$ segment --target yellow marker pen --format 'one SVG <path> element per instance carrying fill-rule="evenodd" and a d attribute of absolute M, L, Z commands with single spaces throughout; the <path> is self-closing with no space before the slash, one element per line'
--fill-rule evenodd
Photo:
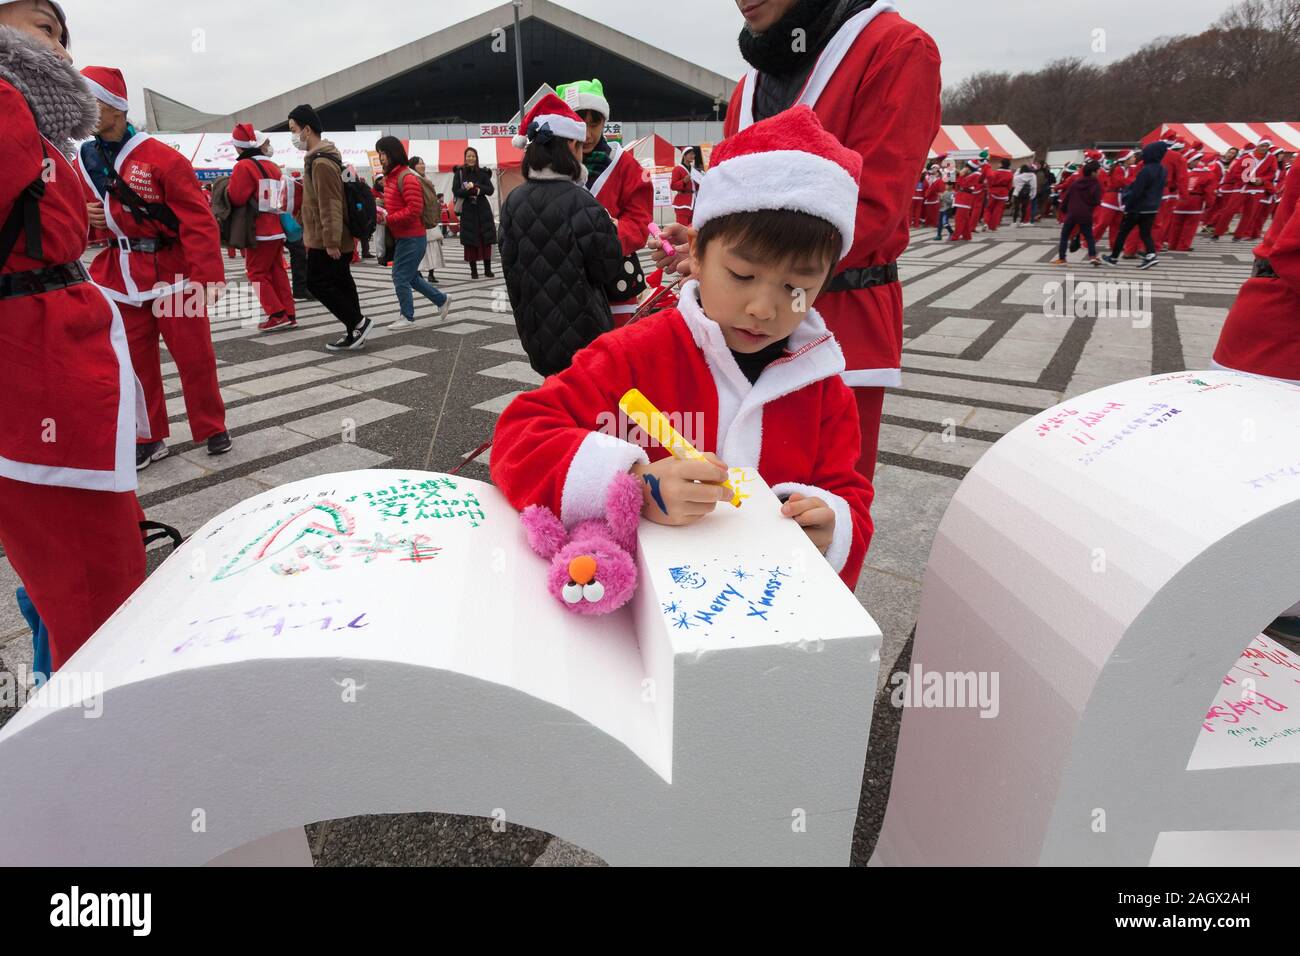
<path fill-rule="evenodd" d="M 637 389 L 631 389 L 620 399 L 619 406 L 626 416 L 677 459 L 684 460 L 707 461 L 706 457 L 696 449 L 674 429 L 666 417 Z M 741 495 L 730 482 L 725 481 L 720 484 L 734 495 L 730 503 L 738 509 L 747 495 Z"/>

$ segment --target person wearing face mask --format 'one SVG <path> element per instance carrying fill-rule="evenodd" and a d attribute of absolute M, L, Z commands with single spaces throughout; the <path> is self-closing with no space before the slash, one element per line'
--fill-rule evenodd
<path fill-rule="evenodd" d="M 863 159 L 853 246 L 817 306 L 845 352 L 847 367 L 843 380 L 853 388 L 861 425 L 860 473 L 869 480 L 874 474 L 885 388 L 900 385 L 903 305 L 896 261 L 909 244 L 908 216 L 916 171 L 924 165 L 940 125 L 940 58 L 934 41 L 923 30 L 900 16 L 892 0 L 735 0 L 746 23 L 739 36 L 740 51 L 752 69 L 739 81 L 727 110 L 723 134 L 729 137 L 796 105 L 810 105 L 828 131 Z M 680 226 L 667 227 L 671 241 L 681 249 L 687 238 Z M 671 265 L 661 253 L 654 258 L 660 266 Z M 803 36 L 805 43 L 791 44 L 794 35 Z"/>
<path fill-rule="evenodd" d="M 100 119 L 96 104 L 67 54 L 68 29 L 61 7 L 50 0 L 0 2 L 0 193 L 0 500 L 0 544 L 37 614 L 34 671 L 45 675 L 59 668 L 145 579 L 145 559 L 134 457 L 138 423 L 145 424 L 142 396 L 131 363 L 125 326 L 115 302 L 91 280 L 80 259 L 87 245 L 88 211 L 79 178 L 70 161 L 75 142 L 91 135 Z"/>
<path fill-rule="evenodd" d="M 257 328 L 263 333 L 296 328 L 296 308 L 284 261 L 285 232 L 280 217 L 287 208 L 287 194 L 280 167 L 267 159 L 273 151 L 267 138 L 254 130 L 250 124 L 238 124 L 232 132 L 232 144 L 240 151 L 227 189 L 231 205 L 253 207 L 256 211 L 256 244 L 245 251 L 246 275 L 256 291 L 267 318 Z"/>
<path fill-rule="evenodd" d="M 231 450 L 208 316 L 224 290 L 225 276 L 218 226 L 188 160 L 174 149 L 129 124 L 126 82 L 118 69 L 91 65 L 81 71 L 91 92 L 99 102 L 100 120 L 94 139 L 82 145 L 77 161 L 94 238 L 110 242 L 91 264 L 92 277 L 119 304 L 126 326 L 134 368 L 142 383 L 148 404 L 149 436 L 137 448 L 137 467 L 142 469 L 167 456 L 168 414 L 162 379 L 159 340 L 161 335 L 178 369 L 192 438 L 207 445 L 208 455 L 222 455 Z"/>

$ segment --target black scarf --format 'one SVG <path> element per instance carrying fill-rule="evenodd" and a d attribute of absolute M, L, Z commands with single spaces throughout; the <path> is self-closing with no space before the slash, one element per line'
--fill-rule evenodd
<path fill-rule="evenodd" d="M 846 20 L 874 4 L 875 0 L 798 0 L 790 12 L 762 34 L 754 34 L 746 27 L 740 32 L 739 45 L 743 58 L 761 74 L 753 100 L 754 121 L 762 120 L 791 107 L 815 65 L 819 55 Z M 792 39 L 795 30 L 803 30 L 806 42 L 797 51 Z"/>

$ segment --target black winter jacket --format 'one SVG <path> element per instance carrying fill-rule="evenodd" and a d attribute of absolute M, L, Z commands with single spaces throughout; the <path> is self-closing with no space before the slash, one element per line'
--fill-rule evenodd
<path fill-rule="evenodd" d="M 453 196 L 464 201 L 459 211 L 460 229 L 459 237 L 462 245 L 471 248 L 483 245 L 491 246 L 497 242 L 497 230 L 489 197 L 495 192 L 491 170 L 483 167 L 456 166 L 454 170 L 453 181 Z M 479 188 L 479 194 L 471 196 L 466 187 L 475 183 Z"/>
<path fill-rule="evenodd" d="M 532 171 L 527 182 L 513 190 L 502 207 L 500 248 L 505 280 L 520 339 L 533 369 L 546 377 L 568 368 L 575 353 L 614 326 L 608 300 L 622 274 L 622 248 L 614 225 L 601 203 L 571 178 L 544 178 L 553 174 Z"/>
<path fill-rule="evenodd" d="M 1142 153 L 1143 164 L 1135 180 L 1122 194 L 1122 203 L 1127 214 L 1150 214 L 1159 212 L 1163 196 L 1168 173 L 1162 162 L 1169 145 L 1162 141 L 1156 141 L 1144 147 Z"/>

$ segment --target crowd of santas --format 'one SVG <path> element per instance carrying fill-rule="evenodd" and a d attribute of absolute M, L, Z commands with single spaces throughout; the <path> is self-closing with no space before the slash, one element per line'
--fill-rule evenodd
<path fill-rule="evenodd" d="M 1208 240 L 1217 241 L 1231 230 L 1233 242 L 1259 241 L 1278 208 L 1286 179 L 1294 156 L 1267 140 L 1218 153 L 1199 141 L 1189 141 L 1170 129 L 1162 135 L 1169 148 L 1161 162 L 1167 169 L 1164 196 L 1152 230 L 1158 251 L 1191 251 L 1198 231 Z M 945 193 L 951 192 L 952 240 L 969 240 L 974 232 L 998 230 L 1013 192 L 1013 173 L 1007 160 L 995 168 L 986 151 L 957 170 L 944 155 L 937 158 L 918 181 L 913 198 L 911 227 L 940 228 Z M 1134 181 L 1141 166 L 1141 150 L 1132 149 L 1111 158 L 1098 150 L 1085 150 L 1084 162 L 1097 162 L 1102 199 L 1094 211 L 1093 230 L 1095 237 L 1115 242 L 1125 215 L 1121 195 Z M 1060 179 L 1049 187 L 1048 211 L 1055 210 L 1058 222 L 1064 222 L 1068 189 L 1083 177 L 1082 164 L 1072 163 L 1063 168 Z M 1136 258 L 1141 248 L 1141 236 L 1134 230 L 1124 245 L 1124 258 Z"/>

